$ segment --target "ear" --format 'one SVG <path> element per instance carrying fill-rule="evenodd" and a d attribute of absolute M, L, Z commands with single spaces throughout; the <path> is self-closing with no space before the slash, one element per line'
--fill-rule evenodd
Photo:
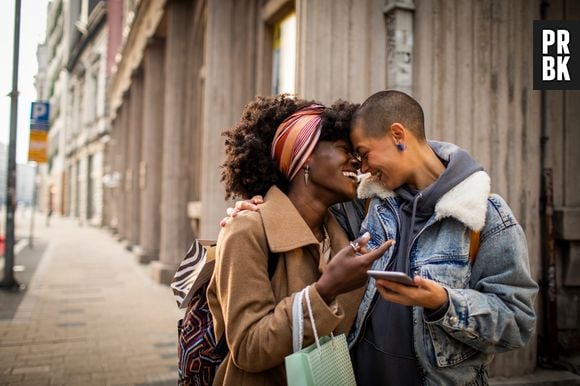
<path fill-rule="evenodd" d="M 391 135 L 395 143 L 396 144 L 400 144 L 398 143 L 405 145 L 406 143 L 408 133 L 407 129 L 400 123 L 396 122 L 390 126 Z"/>

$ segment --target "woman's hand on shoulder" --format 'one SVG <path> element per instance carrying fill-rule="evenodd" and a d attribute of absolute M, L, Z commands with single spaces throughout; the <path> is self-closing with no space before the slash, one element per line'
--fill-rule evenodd
<path fill-rule="evenodd" d="M 248 200 L 241 200 L 236 202 L 233 208 L 232 207 L 226 208 L 226 216 L 220 222 L 220 227 L 225 227 L 227 223 L 228 219 L 236 217 L 238 213 L 245 210 L 256 211 L 258 209 L 257 205 L 264 203 L 263 196 L 257 195 Z"/>

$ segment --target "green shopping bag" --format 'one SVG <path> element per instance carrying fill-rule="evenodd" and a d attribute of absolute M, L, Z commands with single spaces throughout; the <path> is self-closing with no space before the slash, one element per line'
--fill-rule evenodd
<path fill-rule="evenodd" d="M 356 384 L 345 335 L 318 337 L 313 316 L 307 287 L 295 296 L 293 304 L 293 339 L 294 353 L 285 358 L 288 386 L 352 386 Z M 303 334 L 303 323 L 302 300 L 305 297 L 316 342 L 302 350 Z"/>

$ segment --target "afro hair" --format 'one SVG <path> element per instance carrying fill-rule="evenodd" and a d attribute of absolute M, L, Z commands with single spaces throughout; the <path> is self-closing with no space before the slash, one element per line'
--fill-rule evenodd
<path fill-rule="evenodd" d="M 282 95 L 265 97 L 259 96 L 251 102 L 245 106 L 240 121 L 233 127 L 222 134 L 226 137 L 225 144 L 226 160 L 222 167 L 222 180 L 225 184 L 226 198 L 249 198 L 255 195 L 264 195 L 272 185 L 278 186 L 282 191 L 287 192 L 289 182 L 285 178 L 278 170 L 271 156 L 271 146 L 275 132 L 280 124 L 293 113 L 311 104 L 318 102 L 295 99 L 287 95 Z M 349 143 L 350 125 L 353 114 L 358 106 L 344 101 L 339 101 L 325 109 L 321 116 L 321 135 L 319 141 L 330 141 L 345 140 Z"/>

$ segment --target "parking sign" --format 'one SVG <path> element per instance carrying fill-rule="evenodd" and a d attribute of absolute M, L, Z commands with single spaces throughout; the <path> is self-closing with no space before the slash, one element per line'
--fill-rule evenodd
<path fill-rule="evenodd" d="M 47 162 L 47 154 L 49 122 L 49 116 L 50 106 L 48 102 L 39 101 L 37 102 L 33 102 L 31 106 L 30 127 L 30 136 L 28 157 L 29 161 L 34 161 L 39 163 L 43 163 Z"/>

